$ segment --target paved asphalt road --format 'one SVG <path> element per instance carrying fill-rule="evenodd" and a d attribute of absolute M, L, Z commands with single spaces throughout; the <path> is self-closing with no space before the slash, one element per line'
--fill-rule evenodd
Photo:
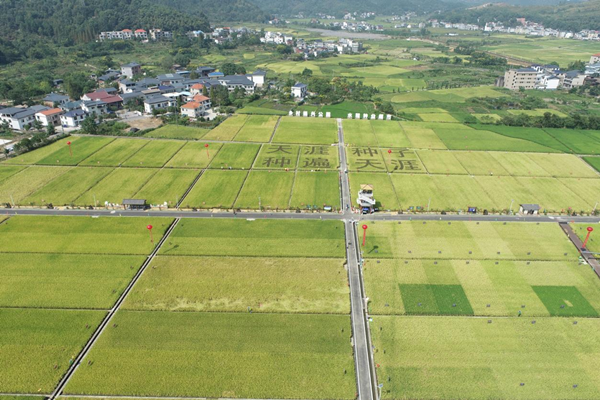
<path fill-rule="evenodd" d="M 139 211 L 98 209 L 94 210 L 80 210 L 17 208 L 8 209 L 0 208 L 0 215 L 45 215 L 68 216 L 145 217 L 198 218 L 248 218 L 287 219 L 307 219 L 340 220 L 352 219 L 363 221 L 433 221 L 437 220 L 446 221 L 477 221 L 484 222 L 489 221 L 512 222 L 563 222 L 600 223 L 600 217 L 539 216 L 533 216 L 483 215 L 477 214 L 471 215 L 411 214 L 399 214 L 379 213 L 371 215 L 360 215 L 346 212 L 342 214 L 336 213 L 303 213 L 281 212 L 242 212 L 234 214 L 233 212 L 183 211 L 172 210 L 158 211 Z"/>

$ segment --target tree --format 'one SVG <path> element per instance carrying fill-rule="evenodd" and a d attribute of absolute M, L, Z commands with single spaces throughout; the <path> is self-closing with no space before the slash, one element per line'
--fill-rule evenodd
<path fill-rule="evenodd" d="M 63 85 L 66 91 L 70 98 L 74 99 L 78 99 L 85 93 L 89 92 L 93 90 L 95 86 L 95 82 L 88 78 L 85 74 L 81 73 L 71 73 L 63 78 Z"/>
<path fill-rule="evenodd" d="M 581 61 L 577 61 L 570 63 L 568 66 L 568 70 L 573 71 L 571 70 L 585 71 L 586 67 L 586 66 L 585 62 Z"/>
<path fill-rule="evenodd" d="M 306 68 L 302 71 L 301 75 L 305 77 L 311 77 L 313 75 L 313 71 L 310 69 Z"/>
<path fill-rule="evenodd" d="M 276 47 L 276 51 L 281 54 L 290 54 L 292 53 L 292 49 L 290 46 L 286 46 L 286 45 L 281 44 Z"/>
<path fill-rule="evenodd" d="M 221 67 L 220 69 L 223 74 L 228 75 L 233 75 L 235 74 L 237 69 L 235 64 L 233 63 L 224 63 Z"/>
<path fill-rule="evenodd" d="M 48 124 L 46 130 L 47 135 L 50 136 L 55 134 L 56 132 L 55 128 L 53 124 Z"/>
<path fill-rule="evenodd" d="M 39 120 L 35 119 L 33 123 L 33 128 L 36 130 L 41 130 L 43 126 L 41 122 Z"/>
<path fill-rule="evenodd" d="M 97 134 L 98 129 L 95 121 L 94 117 L 90 115 L 91 116 L 87 116 L 81 124 L 81 131 L 86 134 L 93 135 Z"/>

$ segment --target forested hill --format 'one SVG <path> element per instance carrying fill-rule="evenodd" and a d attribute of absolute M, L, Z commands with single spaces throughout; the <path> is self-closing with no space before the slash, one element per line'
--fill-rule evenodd
<path fill-rule="evenodd" d="M 249 0 L 257 5 L 263 10 L 268 10 L 270 13 L 288 16 L 302 13 L 307 16 L 311 16 L 317 13 L 324 13 L 339 16 L 349 12 L 375 12 L 379 15 L 384 15 L 401 14 L 405 12 L 416 12 L 420 13 L 431 12 L 438 10 L 450 10 L 458 7 L 457 3 L 437 0 L 326 0 Z"/>
<path fill-rule="evenodd" d="M 585 29 L 600 30 L 600 0 L 591 0 L 586 2 L 562 4 L 554 6 L 535 6 L 527 7 L 499 4 L 486 7 L 458 10 L 445 13 L 437 17 L 445 21 L 459 23 L 470 23 L 482 25 L 491 21 L 501 22 L 508 26 L 517 26 L 516 18 L 524 17 L 528 20 L 543 24 L 545 27 L 563 30 L 580 31 Z"/>
<path fill-rule="evenodd" d="M 219 0 L 215 1 L 211 0 L 152 0 L 156 3 L 171 7 L 178 10 L 191 15 L 206 14 L 211 22 L 224 22 L 247 21 L 264 22 L 268 20 L 270 9 L 262 10 L 256 5 L 248 0 Z"/>
<path fill-rule="evenodd" d="M 155 0 L 0 0 L 0 38 L 7 41 L 31 39 L 35 41 L 35 37 L 49 39 L 57 43 L 81 42 L 93 40 L 100 31 L 142 28 L 146 29 L 155 28 L 181 32 L 193 29 L 209 29 L 208 18 L 200 12 L 189 14 L 165 5 L 157 4 Z"/>

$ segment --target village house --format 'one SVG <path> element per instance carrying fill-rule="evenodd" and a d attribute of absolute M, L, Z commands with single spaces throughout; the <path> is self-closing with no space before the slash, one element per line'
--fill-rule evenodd
<path fill-rule="evenodd" d="M 238 88 L 244 89 L 246 93 L 250 93 L 250 94 L 254 93 L 256 85 L 254 82 L 244 75 L 229 75 L 218 79 L 218 80 L 222 85 L 227 86 L 228 90 L 232 92 Z"/>
<path fill-rule="evenodd" d="M 46 110 L 40 111 L 35 114 L 35 119 L 40 122 L 44 126 L 59 126 L 61 123 L 60 117 L 65 113 L 62 109 L 58 108 L 54 108 Z"/>
<path fill-rule="evenodd" d="M 132 62 L 121 66 L 121 74 L 126 77 L 132 80 L 135 75 L 141 74 L 141 65 L 135 62 Z"/>
<path fill-rule="evenodd" d="M 176 100 L 166 97 L 162 95 L 158 94 L 159 95 L 148 96 L 144 101 L 144 111 L 148 114 L 152 114 L 156 110 L 164 110 L 170 107 L 175 107 L 177 104 Z"/>
<path fill-rule="evenodd" d="M 107 104 L 103 101 L 99 100 L 92 100 L 90 101 L 83 101 L 81 105 L 81 110 L 88 114 L 93 115 L 100 115 L 108 113 L 108 108 Z"/>
<path fill-rule="evenodd" d="M 48 106 L 49 107 L 54 107 L 57 105 L 61 105 L 70 101 L 69 97 L 65 95 L 62 95 L 54 93 L 49 93 L 43 100 L 44 105 Z"/>
<path fill-rule="evenodd" d="M 181 106 L 181 114 L 187 116 L 191 119 L 199 118 L 205 116 L 207 112 L 211 107 L 210 99 L 208 97 L 201 95 L 195 95 L 193 100 Z"/>
<path fill-rule="evenodd" d="M 262 70 L 257 70 L 252 73 L 253 74 L 248 74 L 247 77 L 255 83 L 258 88 L 262 88 L 265 84 L 266 72 Z"/>
<path fill-rule="evenodd" d="M 81 109 L 78 109 L 67 112 L 60 116 L 61 125 L 64 127 L 72 127 L 70 128 L 78 127 L 85 119 L 88 115 Z"/>
<path fill-rule="evenodd" d="M 297 99 L 301 99 L 301 100 L 305 98 L 307 94 L 307 85 L 299 82 L 292 86 L 291 91 L 292 97 L 293 97 Z"/>

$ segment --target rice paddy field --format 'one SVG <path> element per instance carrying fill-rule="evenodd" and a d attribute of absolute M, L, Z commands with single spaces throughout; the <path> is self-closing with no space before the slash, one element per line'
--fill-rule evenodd
<path fill-rule="evenodd" d="M 248 220 L 182 220 L 165 243 L 160 255 L 150 263 L 123 305 L 79 366 L 65 390 L 65 394 L 106 396 L 115 395 L 270 398 L 355 398 L 356 382 L 352 349 L 348 280 L 345 265 L 344 227 L 340 221 Z M 101 321 L 136 273 L 154 246 L 149 240 L 146 224 L 154 225 L 154 240 L 159 241 L 172 220 L 164 218 L 13 217 L 0 223 L 3 259 L 8 266 L 1 271 L 0 296 L 0 358 L 5 365 L 0 373 L 2 390 L 12 393 L 49 395 Z M 229 173 L 243 171 L 208 171 Z M 276 373 L 277 383 L 271 383 Z"/>
<path fill-rule="evenodd" d="M 136 219 L 73 217 L 37 217 L 13 216 L 0 223 L 0 237 L 3 245 L 0 251 L 3 262 L 0 279 L 0 360 L 4 366 L 0 372 L 0 386 L 4 393 L 49 395 L 94 331 L 142 265 L 153 246 L 149 239 L 146 224 L 153 224 L 155 238 L 159 240 L 172 220 L 164 218 L 146 218 Z"/>
<path fill-rule="evenodd" d="M 362 250 L 366 260 L 363 270 L 366 294 L 369 298 L 370 323 L 378 380 L 382 385 L 382 398 L 588 398 L 599 391 L 600 383 L 593 358 L 598 353 L 588 347 L 596 340 L 600 307 L 600 282 L 589 266 L 578 263 L 576 249 L 556 223 L 442 222 L 378 222 L 368 222 L 367 244 Z"/>
<path fill-rule="evenodd" d="M 67 386 L 65 393 L 75 395 L 124 395 L 263 398 L 328 398 L 351 399 L 355 397 L 356 383 L 352 350 L 348 280 L 345 265 L 344 227 L 340 221 L 249 220 L 241 219 L 182 219 L 165 243 L 160 254 L 153 260 Z M 277 383 L 272 383 L 274 374 L 278 376 Z"/>
<path fill-rule="evenodd" d="M 83 365 L 66 388 L 66 394 L 128 394 L 162 396 L 237 397 L 246 398 L 329 398 L 352 399 L 355 393 L 354 363 L 350 343 L 350 317 L 341 315 L 304 315 L 247 313 L 151 312 L 120 311 L 114 320 L 117 328 L 108 328 L 88 357 L 93 365 Z"/>

